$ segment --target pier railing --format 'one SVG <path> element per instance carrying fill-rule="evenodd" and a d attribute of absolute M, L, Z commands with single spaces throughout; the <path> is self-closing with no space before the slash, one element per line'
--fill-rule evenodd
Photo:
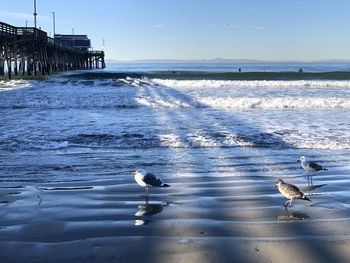
<path fill-rule="evenodd" d="M 34 39 L 40 41 L 47 42 L 48 40 L 48 38 L 47 33 L 39 29 L 32 27 L 17 27 L 17 36 L 22 37 L 26 37 L 24 38 L 33 40 Z"/>
<path fill-rule="evenodd" d="M 49 37 L 47 37 L 47 40 L 48 44 L 53 45 L 55 44 L 55 40 L 53 38 Z"/>
<path fill-rule="evenodd" d="M 89 54 L 94 55 L 103 55 L 104 53 L 104 51 L 88 51 Z"/>
<path fill-rule="evenodd" d="M 16 30 L 17 28 L 8 24 L 1 22 L 0 23 L 0 36 L 12 36 L 16 35 Z"/>

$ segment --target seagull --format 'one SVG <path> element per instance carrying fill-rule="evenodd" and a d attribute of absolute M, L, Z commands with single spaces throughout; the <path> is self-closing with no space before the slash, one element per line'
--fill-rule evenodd
<path fill-rule="evenodd" d="M 162 180 L 151 173 L 146 173 L 146 171 L 142 169 L 141 169 L 132 173 L 138 185 L 145 188 L 145 190 L 148 194 L 148 188 L 149 186 L 158 187 L 168 187 L 171 186 L 167 184 L 162 181 Z"/>
<path fill-rule="evenodd" d="M 275 184 L 275 188 L 277 187 L 280 193 L 289 200 L 286 201 L 284 206 L 287 210 L 287 206 L 291 206 L 292 202 L 292 200 L 297 199 L 301 199 L 306 200 L 312 202 L 311 200 L 306 197 L 304 193 L 301 192 L 297 186 L 290 184 L 286 183 L 281 179 L 279 179 Z"/>
<path fill-rule="evenodd" d="M 308 172 L 314 172 L 324 170 L 328 170 L 315 162 L 309 161 L 308 162 L 305 156 L 303 156 L 297 161 L 302 163 L 301 164 L 301 165 L 304 170 Z"/>

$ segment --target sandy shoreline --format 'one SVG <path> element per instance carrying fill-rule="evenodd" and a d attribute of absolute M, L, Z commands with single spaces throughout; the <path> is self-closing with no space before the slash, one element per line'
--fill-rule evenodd
<path fill-rule="evenodd" d="M 119 238 L 102 238 L 68 242 L 62 243 L 43 243 L 37 244 L 23 243 L 19 242 L 15 243 L 10 242 L 5 244 L 1 243 L 1 248 L 7 252 L 1 257 L 7 262 L 348 262 L 349 254 L 349 242 L 329 242 L 313 241 L 310 245 L 310 240 L 286 241 L 251 241 L 239 240 L 227 237 L 197 238 L 185 237 L 181 238 L 137 237 L 121 237 Z M 23 261 L 24 257 L 29 260 Z"/>
<path fill-rule="evenodd" d="M 0 188 L 0 205 L 2 212 L 0 219 L 0 257 L 7 262 L 45 262 L 331 262 L 349 262 L 350 254 L 350 214 L 347 201 L 340 196 L 334 197 L 334 202 L 327 202 L 328 196 L 314 193 L 312 205 L 297 201 L 289 211 L 285 211 L 282 205 L 284 200 L 271 186 L 273 177 L 257 185 L 251 193 L 244 180 L 231 177 L 225 178 L 201 177 L 201 178 L 181 178 L 181 182 L 171 181 L 172 187 L 168 189 L 152 189 L 149 204 L 145 204 L 144 192 L 130 180 L 86 182 L 56 183 L 27 186 L 13 185 Z"/>

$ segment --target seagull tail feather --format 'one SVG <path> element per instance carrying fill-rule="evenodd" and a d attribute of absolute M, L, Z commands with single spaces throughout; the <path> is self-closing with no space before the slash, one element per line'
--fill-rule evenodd
<path fill-rule="evenodd" d="M 160 186 L 163 187 L 170 187 L 170 185 L 165 183 L 164 183 Z"/>
<path fill-rule="evenodd" d="M 327 168 L 323 168 L 323 170 L 328 171 L 328 169 Z"/>
<path fill-rule="evenodd" d="M 301 199 L 306 200 L 310 202 L 313 202 L 311 200 L 304 195 Z"/>

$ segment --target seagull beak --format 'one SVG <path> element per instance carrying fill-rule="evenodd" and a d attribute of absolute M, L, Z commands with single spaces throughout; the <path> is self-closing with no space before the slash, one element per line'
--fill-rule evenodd
<path fill-rule="evenodd" d="M 296 161 L 299 163 L 302 161 L 300 159 Z"/>
<path fill-rule="evenodd" d="M 133 172 L 132 175 L 135 176 L 136 174 L 136 172 Z"/>
<path fill-rule="evenodd" d="M 274 186 L 274 188 L 277 188 L 277 182 Z"/>

